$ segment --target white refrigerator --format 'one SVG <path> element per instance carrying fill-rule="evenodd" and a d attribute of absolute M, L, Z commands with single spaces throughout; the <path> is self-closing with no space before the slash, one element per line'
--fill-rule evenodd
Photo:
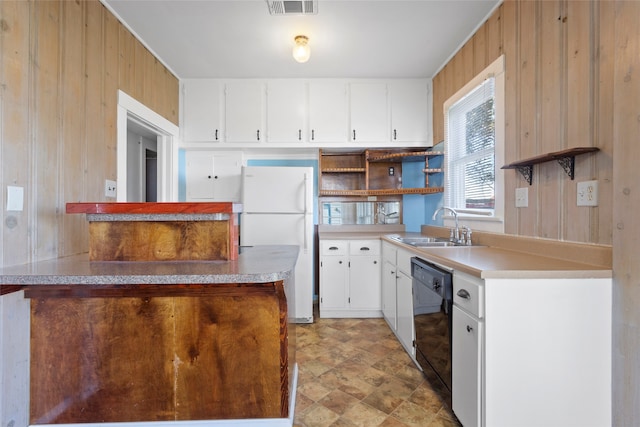
<path fill-rule="evenodd" d="M 313 183 L 314 173 L 312 167 L 289 167 L 245 166 L 242 171 L 242 209 L 240 225 L 240 246 L 271 245 L 299 245 L 299 254 L 295 270 L 294 285 L 295 311 L 288 316 L 298 323 L 313 323 L 314 260 L 313 226 Z"/>

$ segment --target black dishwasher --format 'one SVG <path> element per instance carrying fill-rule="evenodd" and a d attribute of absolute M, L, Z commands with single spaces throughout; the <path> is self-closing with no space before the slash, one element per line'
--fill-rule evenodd
<path fill-rule="evenodd" d="M 452 273 L 420 258 L 413 257 L 411 261 L 413 296 L 413 308 L 415 331 L 415 341 L 416 359 L 428 379 L 432 371 L 447 390 L 442 390 L 445 394 L 445 399 L 450 402 L 451 388 L 451 334 L 453 295 Z"/>

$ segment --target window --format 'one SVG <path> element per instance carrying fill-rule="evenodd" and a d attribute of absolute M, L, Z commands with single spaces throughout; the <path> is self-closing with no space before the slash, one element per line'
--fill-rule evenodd
<path fill-rule="evenodd" d="M 494 78 L 488 78 L 463 98 L 450 107 L 448 113 L 448 137 L 447 142 L 448 164 L 448 178 L 447 182 L 448 198 L 448 206 L 464 211 L 478 209 L 492 214 L 495 207 L 495 137 Z"/>
<path fill-rule="evenodd" d="M 444 205 L 456 209 L 460 216 L 472 221 L 485 221 L 501 222 L 504 208 L 503 172 L 500 168 L 503 163 L 504 140 L 504 63 L 502 56 L 444 103 L 445 129 L 446 177 Z M 475 228 L 484 229 L 488 231 L 501 231 L 502 226 L 485 226 L 474 224 Z"/>

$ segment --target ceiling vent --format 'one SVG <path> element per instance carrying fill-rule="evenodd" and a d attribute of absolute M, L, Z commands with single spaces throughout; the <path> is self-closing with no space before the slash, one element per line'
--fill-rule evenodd
<path fill-rule="evenodd" d="M 317 14 L 317 0 L 306 0 L 302 1 L 286 0 L 267 0 L 269 11 L 271 15 L 292 15 L 313 14 Z"/>

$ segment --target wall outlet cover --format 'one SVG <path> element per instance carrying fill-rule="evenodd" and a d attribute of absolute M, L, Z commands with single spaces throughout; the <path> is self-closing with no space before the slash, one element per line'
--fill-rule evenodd
<path fill-rule="evenodd" d="M 112 198 L 116 198 L 117 194 L 116 189 L 116 185 L 117 185 L 116 181 L 110 180 L 105 180 L 105 197 Z"/>
<path fill-rule="evenodd" d="M 585 181 L 577 183 L 577 206 L 598 206 L 598 182 L 596 179 L 591 181 Z"/>
<path fill-rule="evenodd" d="M 23 209 L 24 195 L 24 191 L 23 187 L 13 186 L 7 186 L 7 200 L 6 211 L 22 211 Z"/>

